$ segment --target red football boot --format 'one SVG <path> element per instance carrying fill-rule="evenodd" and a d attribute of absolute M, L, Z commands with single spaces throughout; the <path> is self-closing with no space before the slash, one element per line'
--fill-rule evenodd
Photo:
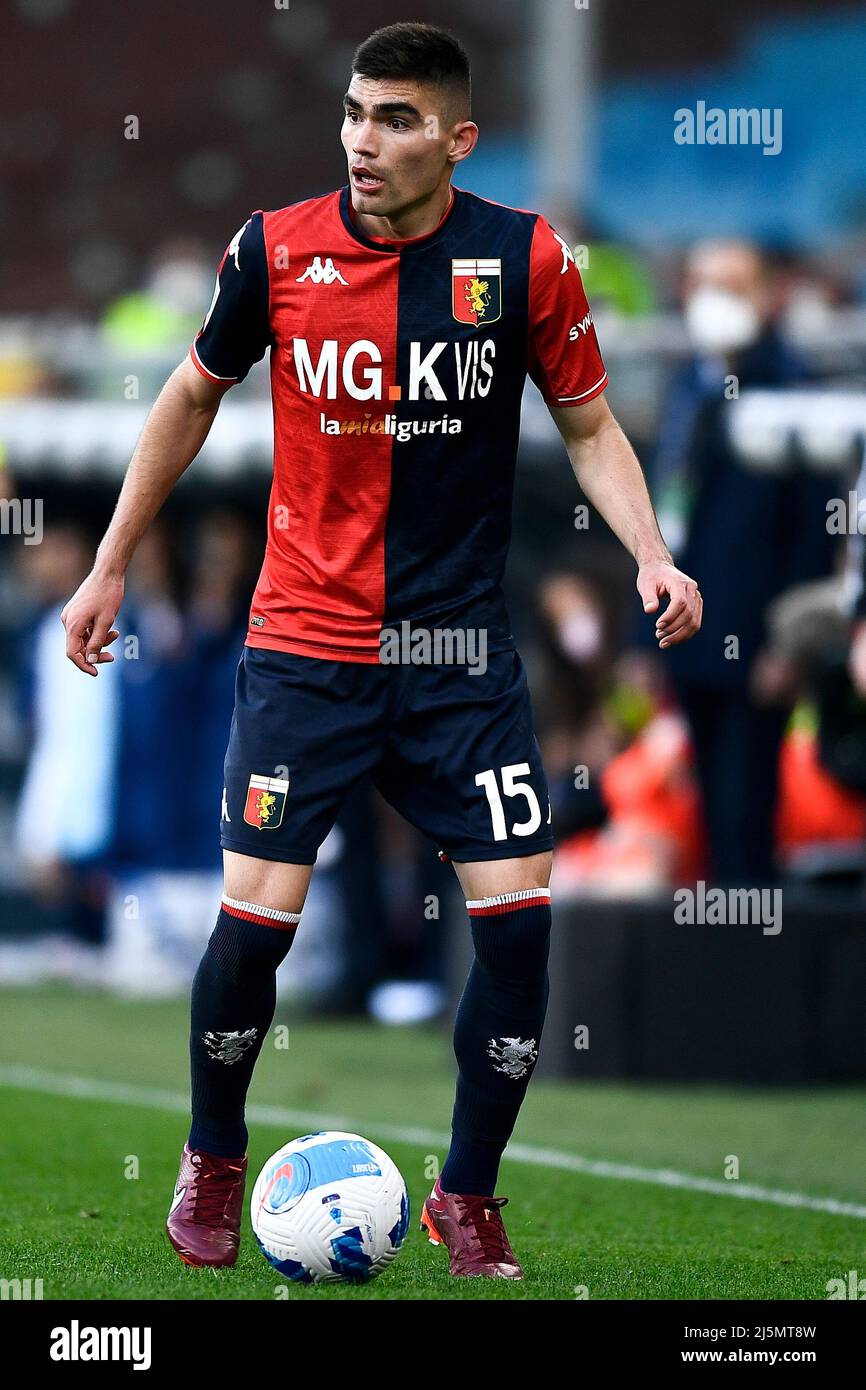
<path fill-rule="evenodd" d="M 185 1144 L 174 1196 L 166 1223 L 168 1239 L 182 1260 L 189 1265 L 222 1267 L 235 1265 L 238 1253 L 247 1159 L 229 1159 L 190 1148 Z"/>
<path fill-rule="evenodd" d="M 421 1219 L 421 1230 L 427 1232 L 430 1242 L 435 1245 L 444 1244 L 450 1255 L 450 1275 L 455 1276 L 474 1276 L 523 1280 L 523 1272 L 510 1245 L 500 1210 L 508 1202 L 507 1198 L 442 1192 L 438 1178 L 432 1192 L 425 1202 Z"/>

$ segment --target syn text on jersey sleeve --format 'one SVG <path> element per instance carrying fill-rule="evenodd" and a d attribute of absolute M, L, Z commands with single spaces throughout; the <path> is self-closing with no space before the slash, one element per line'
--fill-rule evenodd
<path fill-rule="evenodd" d="M 602 359 L 590 310 L 572 250 L 543 217 L 539 216 L 534 230 L 530 256 L 529 322 L 529 371 L 548 405 L 562 407 L 585 404 L 608 385 L 608 376 Z"/>

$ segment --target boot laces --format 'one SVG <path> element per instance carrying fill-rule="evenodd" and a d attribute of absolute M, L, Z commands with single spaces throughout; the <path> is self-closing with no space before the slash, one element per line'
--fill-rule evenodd
<path fill-rule="evenodd" d="M 224 1219 L 228 1203 L 234 1192 L 239 1177 L 243 1171 L 241 1166 L 216 1162 L 203 1152 L 192 1152 L 191 1161 L 197 1172 L 192 1195 L 196 1223 L 213 1227 L 219 1226 Z"/>
<path fill-rule="evenodd" d="M 469 1195 L 462 1198 L 466 1208 L 459 1219 L 459 1225 L 472 1227 L 485 1258 L 493 1262 L 502 1263 L 512 1263 L 514 1258 L 510 1249 L 500 1210 L 508 1202 L 509 1198 Z"/>

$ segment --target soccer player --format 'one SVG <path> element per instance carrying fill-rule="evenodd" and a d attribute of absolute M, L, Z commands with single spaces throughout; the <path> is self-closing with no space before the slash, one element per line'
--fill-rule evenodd
<path fill-rule="evenodd" d="M 220 914 L 193 984 L 191 1016 L 192 1122 L 166 1227 L 171 1244 L 189 1265 L 231 1265 L 237 1257 L 246 1163 L 245 1097 L 275 1009 L 275 972 L 293 943 L 317 854 L 349 788 L 365 775 L 453 864 L 466 900 L 476 956 L 455 1019 L 457 1078 L 450 1150 L 421 1218 L 432 1241 L 448 1247 L 451 1274 L 521 1279 L 495 1191 L 499 1166 L 534 1068 L 547 1002 L 552 837 L 547 789 L 533 730 L 529 694 L 500 589 L 506 558 L 522 389 L 529 372 L 558 424 L 579 484 L 638 563 L 637 589 L 663 648 L 684 641 L 700 627 L 701 601 L 695 582 L 674 567 L 657 525 L 639 463 L 604 401 L 607 378 L 573 252 L 541 215 L 496 204 L 452 186 L 452 174 L 476 146 L 467 55 L 450 34 L 423 24 L 395 24 L 373 34 L 356 52 L 341 125 L 349 182 L 336 192 L 250 217 L 227 245 L 203 328 L 150 411 L 92 572 L 64 609 L 69 658 L 90 676 L 109 660 L 129 558 L 169 492 L 202 446 L 226 391 L 269 349 L 276 446 L 267 545 L 238 673 L 220 813 L 225 879 Z"/>

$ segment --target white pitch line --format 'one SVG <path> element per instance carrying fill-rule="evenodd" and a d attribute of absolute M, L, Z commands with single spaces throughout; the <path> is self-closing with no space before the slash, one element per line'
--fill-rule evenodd
<path fill-rule="evenodd" d="M 866 1205 L 739 1182 L 726 1182 L 667 1169 L 652 1169 L 630 1164 L 590 1159 L 551 1148 L 517 1143 L 509 1145 L 505 1156 L 509 1161 L 600 1178 L 646 1184 L 866 1220 Z M 0 1086 L 69 1098 L 116 1103 L 189 1115 L 189 1101 L 187 1095 L 142 1084 L 109 1081 L 12 1065 L 0 1066 Z M 374 1134 L 378 1138 L 436 1149 L 447 1149 L 451 1136 L 435 1130 L 355 1119 L 349 1116 L 290 1109 L 279 1106 L 251 1104 L 245 1112 L 251 1122 L 284 1130 L 295 1128 L 305 1131 L 330 1129 Z"/>

